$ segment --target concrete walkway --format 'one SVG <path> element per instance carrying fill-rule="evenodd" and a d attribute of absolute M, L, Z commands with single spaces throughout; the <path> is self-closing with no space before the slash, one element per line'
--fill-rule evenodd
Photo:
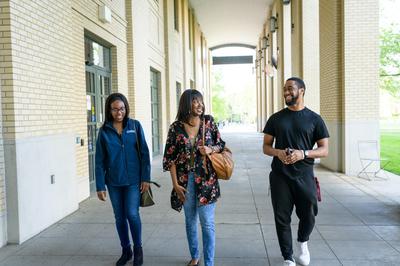
<path fill-rule="evenodd" d="M 392 175 L 389 180 L 368 181 L 353 177 L 348 177 L 319 168 L 316 172 L 322 187 L 322 200 L 316 226 L 310 241 L 311 265 L 400 265 L 400 177 Z M 276 234 L 270 198 L 267 194 L 268 188 L 268 176 L 271 159 L 261 154 L 262 134 L 245 132 L 243 133 L 223 133 L 223 137 L 234 153 L 236 164 L 234 175 L 229 182 L 221 181 L 222 197 L 218 203 L 216 217 L 216 266 L 233 265 L 259 265 L 282 265 Z M 0 249 L 0 265 L 113 265 L 120 254 L 119 242 L 116 234 L 110 202 L 102 203 L 95 198 L 91 198 L 82 203 L 79 210 L 20 246 L 10 245 Z M 178 213 L 169 207 L 169 195 L 171 188 L 169 173 L 163 173 L 161 169 L 161 158 L 155 158 L 152 177 L 162 185 L 161 189 L 154 188 L 157 204 L 153 207 L 142 209 L 143 234 L 145 265 L 166 265 L 183 266 L 190 259 L 186 241 L 183 213 Z M 293 235 L 296 235 L 297 216 L 293 215 Z"/>

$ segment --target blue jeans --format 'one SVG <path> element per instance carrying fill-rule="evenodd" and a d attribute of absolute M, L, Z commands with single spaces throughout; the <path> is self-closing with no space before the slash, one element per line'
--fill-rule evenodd
<path fill-rule="evenodd" d="M 107 186 L 114 213 L 116 224 L 116 228 L 119 236 L 120 242 L 122 248 L 126 248 L 130 247 L 128 224 L 131 232 L 132 236 L 133 243 L 135 247 L 142 247 L 141 230 L 141 222 L 139 213 L 140 197 L 140 188 L 138 183 L 137 185 L 121 186 Z"/>
<path fill-rule="evenodd" d="M 187 238 L 192 259 L 199 259 L 198 230 L 198 221 L 199 217 L 202 231 L 204 258 L 204 266 L 214 266 L 215 240 L 215 225 L 214 221 L 215 203 L 204 205 L 199 205 L 195 189 L 194 174 L 189 172 L 188 184 L 187 186 L 186 199 L 184 203 L 184 208 Z"/>

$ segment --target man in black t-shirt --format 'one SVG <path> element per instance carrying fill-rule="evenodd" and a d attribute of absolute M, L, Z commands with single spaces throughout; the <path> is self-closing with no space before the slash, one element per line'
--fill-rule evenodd
<path fill-rule="evenodd" d="M 310 261 L 310 254 L 308 250 L 307 242 L 315 224 L 315 217 L 318 211 L 317 205 L 316 186 L 313 170 L 314 159 L 328 156 L 328 142 L 329 134 L 324 122 L 320 116 L 304 106 L 304 96 L 306 88 L 304 82 L 300 78 L 292 77 L 286 81 L 283 91 L 285 102 L 288 107 L 272 115 L 268 120 L 263 131 L 264 135 L 263 151 L 265 155 L 273 156 L 270 177 L 271 196 L 274 213 L 277 234 L 282 255 L 284 259 L 283 265 L 296 265 L 293 255 L 291 227 L 291 216 L 294 205 L 299 221 L 298 234 L 297 238 L 300 252 L 296 259 L 301 265 L 308 265 Z M 313 149 L 316 142 L 317 148 Z"/>

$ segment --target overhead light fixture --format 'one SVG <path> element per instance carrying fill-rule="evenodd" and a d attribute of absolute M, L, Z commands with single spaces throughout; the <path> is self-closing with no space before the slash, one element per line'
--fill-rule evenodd
<path fill-rule="evenodd" d="M 278 68 L 278 62 L 277 58 L 273 55 L 271 55 L 271 62 L 272 66 L 276 69 Z"/>
<path fill-rule="evenodd" d="M 103 6 L 99 6 L 99 20 L 104 23 L 111 23 L 112 15 L 111 9 L 105 5 L 101 5 Z"/>
<path fill-rule="evenodd" d="M 262 48 L 264 50 L 266 50 L 269 46 L 269 38 L 266 36 L 265 35 L 262 39 L 261 49 Z"/>
<path fill-rule="evenodd" d="M 259 60 L 260 60 L 260 62 L 263 57 L 263 52 L 260 48 L 260 50 L 258 50 Z"/>
<path fill-rule="evenodd" d="M 287 5 L 290 4 L 290 0 L 283 0 L 283 5 Z"/>
<path fill-rule="evenodd" d="M 277 18 L 275 16 L 271 16 L 270 19 L 270 32 L 273 33 L 277 30 L 275 29 L 279 29 L 278 28 Z"/>

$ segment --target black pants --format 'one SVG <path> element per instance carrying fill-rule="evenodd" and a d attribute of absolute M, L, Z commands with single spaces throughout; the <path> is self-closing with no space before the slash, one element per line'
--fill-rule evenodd
<path fill-rule="evenodd" d="M 282 255 L 286 261 L 286 259 L 291 259 L 293 254 L 291 226 L 291 216 L 294 205 L 296 208 L 296 213 L 299 219 L 299 223 L 297 240 L 300 242 L 308 241 L 315 224 L 315 217 L 318 211 L 317 207 L 316 192 L 316 185 L 312 176 L 300 178 L 296 180 L 289 179 L 288 177 L 275 174 L 271 172 L 270 175 L 270 180 L 271 196 L 274 213 L 277 234 Z"/>

